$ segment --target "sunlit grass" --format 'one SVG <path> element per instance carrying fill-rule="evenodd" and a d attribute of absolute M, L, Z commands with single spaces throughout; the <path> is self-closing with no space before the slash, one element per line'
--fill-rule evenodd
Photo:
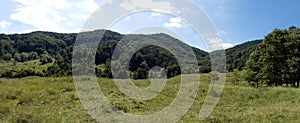
<path fill-rule="evenodd" d="M 15 122 L 19 121 L 40 122 L 95 122 L 88 114 L 82 105 L 78 97 L 71 77 L 52 78 L 32 77 L 28 77 L 20 79 L 4 79 L 0 78 L 0 122 Z M 250 86 L 241 79 L 237 85 L 232 84 L 234 79 L 231 73 L 228 73 L 227 80 L 221 98 L 215 109 L 208 118 L 202 122 L 299 122 L 300 116 L 298 115 L 300 112 L 300 90 L 295 88 L 277 87 L 267 87 L 255 88 Z M 181 77 L 178 76 L 173 78 L 168 79 L 164 90 L 153 99 L 144 101 L 133 99 L 121 93 L 115 85 L 112 79 L 99 78 L 98 81 L 101 89 L 112 104 L 118 109 L 131 114 L 151 114 L 159 111 L 168 106 L 175 98 L 179 90 Z M 199 122 L 198 115 L 207 93 L 209 86 L 210 78 L 210 74 L 202 74 L 200 77 L 201 82 L 199 87 L 197 96 L 191 108 L 179 122 Z M 144 88 L 150 86 L 150 80 L 132 80 L 139 87 Z"/>
<path fill-rule="evenodd" d="M 16 71 L 29 70 L 33 70 L 37 72 L 42 72 L 42 71 L 47 69 L 47 68 L 53 64 L 54 63 L 50 63 L 42 65 L 41 66 L 41 62 L 37 59 L 38 60 L 33 60 L 25 62 L 18 62 L 14 63 L 13 61 L 2 61 L 0 64 L 0 73 L 4 73 L 3 72 L 12 70 Z"/>

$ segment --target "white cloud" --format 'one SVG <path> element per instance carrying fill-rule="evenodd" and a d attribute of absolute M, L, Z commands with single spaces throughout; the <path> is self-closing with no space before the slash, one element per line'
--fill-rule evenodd
<path fill-rule="evenodd" d="M 171 12 L 172 11 L 174 10 L 170 2 L 155 2 L 152 0 L 124 0 L 124 2 L 120 3 L 120 6 L 126 10 L 129 11 L 136 10 L 137 8 L 148 9 L 159 9 Z"/>
<path fill-rule="evenodd" d="M 131 17 L 130 16 L 126 16 L 124 19 L 128 22 L 132 21 L 131 20 Z"/>
<path fill-rule="evenodd" d="M 211 51 L 217 50 L 230 48 L 234 46 L 234 44 L 227 42 L 222 42 L 222 39 L 218 37 L 214 38 L 208 38 L 207 41 L 208 41 L 207 45 L 210 45 L 207 47 L 209 47 Z"/>
<path fill-rule="evenodd" d="M 153 12 L 152 11 L 151 16 L 161 16 L 161 13 L 159 12 Z"/>
<path fill-rule="evenodd" d="M 107 0 L 108 4 L 111 4 L 109 5 L 113 4 L 113 0 Z"/>
<path fill-rule="evenodd" d="M 170 18 L 170 22 L 175 23 L 181 23 L 183 21 L 181 19 L 177 17 L 178 18 Z"/>
<path fill-rule="evenodd" d="M 126 10 L 131 11 L 136 9 L 136 6 L 131 4 L 126 0 L 124 2 L 119 5 Z"/>
<path fill-rule="evenodd" d="M 208 38 L 206 41 L 208 42 L 206 44 L 209 50 L 212 51 L 223 49 L 224 49 L 222 43 L 222 39 L 218 37 L 214 37 L 216 38 Z"/>
<path fill-rule="evenodd" d="M 170 18 L 168 23 L 164 23 L 163 26 L 166 27 L 173 28 L 171 27 L 180 28 L 182 27 L 182 23 L 180 22 L 182 22 L 181 18 L 177 17 L 173 17 L 175 18 Z"/>
<path fill-rule="evenodd" d="M 13 0 L 19 3 L 19 4 L 14 10 L 10 17 L 13 20 L 18 21 L 24 24 L 32 26 L 34 28 L 28 30 L 50 31 L 62 32 L 77 31 L 84 23 L 87 18 L 98 8 L 98 4 L 93 0 L 80 0 L 76 1 L 70 0 L 20 0 Z M 23 30 L 27 30 L 29 29 L 25 29 Z"/>
<path fill-rule="evenodd" d="M 220 44 L 222 41 L 222 39 L 218 37 L 214 38 L 208 38 L 207 41 L 211 44 Z"/>
<path fill-rule="evenodd" d="M 228 32 L 226 32 L 222 30 L 221 29 L 220 34 L 226 34 Z"/>
<path fill-rule="evenodd" d="M 234 46 L 234 44 L 226 42 L 227 43 L 222 43 L 223 48 L 225 49 L 230 48 Z"/>
<path fill-rule="evenodd" d="M 77 6 L 76 7 L 80 10 L 87 11 L 85 12 L 93 13 L 96 9 L 97 11 L 98 6 L 99 7 L 97 3 L 93 0 L 82 0 L 84 1 L 75 2 Z M 73 0 L 69 1 L 72 2 L 73 2 Z"/>
<path fill-rule="evenodd" d="M 4 29 L 8 27 L 13 23 L 9 22 L 8 22 L 4 20 L 0 22 L 0 28 Z"/>

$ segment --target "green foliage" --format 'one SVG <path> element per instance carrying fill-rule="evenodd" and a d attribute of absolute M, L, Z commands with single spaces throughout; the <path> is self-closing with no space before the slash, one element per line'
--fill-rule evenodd
<path fill-rule="evenodd" d="M 168 77 L 172 76 L 170 77 L 176 76 L 182 73 L 181 72 L 181 71 L 179 66 L 177 65 L 171 65 L 173 66 L 168 66 L 166 70 L 167 72 L 166 73 Z"/>
<path fill-rule="evenodd" d="M 42 54 L 40 58 L 40 62 L 43 64 L 52 63 L 53 61 L 51 57 L 47 54 Z"/>
<path fill-rule="evenodd" d="M 3 55 L 3 60 L 8 61 L 10 61 L 12 59 L 12 55 L 8 53 Z"/>
<path fill-rule="evenodd" d="M 21 69 L 20 71 L 12 70 L 3 72 L 0 76 L 0 77 L 11 78 L 20 78 L 30 76 L 43 76 L 43 74 L 41 73 L 30 69 L 24 70 Z"/>
<path fill-rule="evenodd" d="M 148 70 L 145 68 L 138 68 L 134 73 L 133 78 L 136 79 L 146 79 L 148 76 Z"/>
<path fill-rule="evenodd" d="M 8 37 L 1 39 L 1 36 L 0 38 L 0 59 L 6 54 L 13 54 L 14 52 L 13 47 L 10 40 L 6 38 L 8 38 Z M 3 34 L 0 35 L 5 36 Z"/>
<path fill-rule="evenodd" d="M 233 72 L 233 69 L 238 69 L 239 71 L 245 68 L 246 62 L 249 58 L 251 53 L 253 53 L 258 45 L 263 41 L 261 40 L 253 40 L 255 41 L 250 41 L 233 47 L 228 49 L 226 49 L 226 55 L 227 65 L 227 69 L 229 72 Z"/>
<path fill-rule="evenodd" d="M 29 54 L 24 52 L 20 54 L 20 61 L 18 62 L 25 62 L 29 60 L 28 56 L 29 58 Z"/>
<path fill-rule="evenodd" d="M 73 46 L 78 35 L 85 40 L 86 46 L 95 45 L 95 42 L 99 40 L 98 37 L 100 34 L 104 34 L 98 45 L 98 47 L 94 57 L 92 51 L 92 50 L 85 47 L 82 47 L 74 53 L 78 58 L 87 57 L 95 58 L 95 66 L 105 64 L 105 67 L 101 69 L 96 68 L 96 73 L 98 77 L 112 78 L 110 62 L 114 50 L 118 51 L 121 49 L 115 49 L 118 42 L 125 36 L 130 40 L 138 41 L 149 40 L 172 41 L 181 45 L 187 45 L 180 41 L 166 34 L 142 35 L 124 35 L 107 30 L 95 30 L 97 31 L 86 32 L 78 34 L 65 34 L 39 31 L 26 34 L 15 34 L 9 35 L 1 34 L 0 39 L 0 61 L 6 60 L 7 61 L 14 59 L 15 66 L 21 62 L 22 63 L 38 59 L 41 65 L 51 64 L 48 68 L 39 73 L 38 75 L 45 76 L 67 76 L 72 75 L 72 67 L 71 67 L 73 51 Z M 131 59 L 129 65 L 129 69 L 132 77 L 138 79 L 143 79 L 148 77 L 149 69 L 150 69 L 156 66 L 161 66 L 162 68 L 169 69 L 168 78 L 181 74 L 179 68 L 174 69 L 173 66 L 179 66 L 173 54 L 162 48 L 155 46 L 149 46 L 141 49 L 134 54 Z M 192 46 L 192 50 L 193 50 L 200 66 L 200 72 L 206 73 L 211 71 L 210 67 L 209 54 Z M 13 77 L 27 75 L 33 75 L 31 72 L 26 74 L 15 71 L 7 70 L 9 71 L 0 72 L 1 76 Z M 79 67 L 84 66 L 88 62 L 94 62 L 88 58 L 85 63 L 78 65 Z M 116 74 L 122 76 L 127 73 L 124 71 L 120 71 Z M 35 68 L 31 67 L 29 71 L 34 71 Z M 81 71 L 79 72 L 90 72 L 91 70 Z"/>
<path fill-rule="evenodd" d="M 19 53 L 16 53 L 14 56 L 15 61 L 21 62 L 22 61 L 21 56 Z"/>
<path fill-rule="evenodd" d="M 276 29 L 270 33 L 266 36 L 263 42 L 251 56 L 247 64 L 247 73 L 246 80 L 250 82 L 260 83 L 264 83 L 270 86 L 272 85 L 279 86 L 284 84 L 288 85 L 289 84 L 299 87 L 300 76 L 298 75 L 300 66 L 300 56 L 299 52 L 300 48 L 300 29 L 295 27 L 291 27 L 288 29 L 282 29 L 284 30 Z"/>
<path fill-rule="evenodd" d="M 240 78 L 239 71 L 236 69 L 234 69 L 233 72 L 234 81 L 234 85 L 237 85 L 239 81 L 242 81 L 238 79 Z"/>
<path fill-rule="evenodd" d="M 36 52 L 31 52 L 28 57 L 28 59 L 33 60 L 40 58 L 39 57 L 38 53 Z"/>

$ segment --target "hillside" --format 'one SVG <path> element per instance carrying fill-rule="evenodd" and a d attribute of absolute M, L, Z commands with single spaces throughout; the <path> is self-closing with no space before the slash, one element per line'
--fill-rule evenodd
<path fill-rule="evenodd" d="M 2 34 L 0 36 L 0 60 L 3 64 L 5 63 L 14 66 L 18 65 L 19 63 L 23 63 L 34 60 L 38 60 L 40 63 L 30 68 L 23 69 L 21 70 L 9 69 L 0 73 L 0 77 L 6 77 L 10 78 L 30 76 L 67 76 L 72 74 L 71 69 L 71 63 L 74 43 L 78 34 L 67 34 L 48 32 L 43 32 L 39 31 L 25 34 L 14 34 L 10 35 Z M 96 31 L 81 33 L 81 38 L 83 38 L 93 45 L 94 45 L 98 35 L 105 33 L 98 46 L 95 60 L 96 66 L 95 66 L 98 77 L 99 76 L 107 78 L 111 78 L 111 72 L 109 67 L 112 54 L 117 44 L 122 38 L 126 37 L 126 39 L 137 41 L 148 40 L 157 40 L 165 42 L 172 41 L 185 47 L 191 47 L 177 39 L 165 34 L 141 35 L 123 35 L 115 32 L 103 30 L 96 30 Z M 163 48 L 155 46 L 149 46 L 139 50 L 139 51 L 134 54 L 130 62 L 130 67 L 131 75 L 135 78 L 144 78 L 148 75 L 137 75 L 146 71 L 155 66 L 161 66 L 166 69 L 169 78 L 180 74 L 179 66 L 173 54 Z M 201 64 L 200 72 L 205 73 L 210 71 L 209 53 L 196 48 L 192 47 L 200 66 Z M 46 64 L 51 63 L 47 68 L 41 71 L 36 71 L 35 68 L 40 65 Z M 82 49 L 79 54 L 84 55 L 88 55 L 90 51 L 87 49 Z M 168 45 L 172 48 L 172 43 Z M 177 51 L 182 52 L 179 48 Z M 25 74 L 24 71 L 28 71 Z"/>
<path fill-rule="evenodd" d="M 231 48 L 227 49 L 226 49 L 225 53 L 226 51 L 227 68 L 230 71 L 234 70 L 232 69 L 237 69 L 242 70 L 244 66 L 245 68 L 246 62 L 249 58 L 250 54 L 254 51 L 258 44 L 259 44 L 264 40 L 256 40 L 252 41 L 249 41 L 242 44 L 237 45 Z"/>
<path fill-rule="evenodd" d="M 74 33 L 66 34 L 68 33 L 59 33 L 39 31 L 25 34 L 14 34 L 8 35 L 4 34 L 0 34 L 0 60 L 2 68 L 6 67 L 5 70 L 0 70 L 0 77 L 6 77 L 10 78 L 30 76 L 67 76 L 72 74 L 71 69 L 71 60 L 73 51 L 73 47 L 78 34 Z M 138 35 L 125 35 L 115 32 L 107 30 L 97 30 L 95 31 L 80 33 L 80 37 L 90 43 L 90 45 L 94 45 L 97 40 L 97 36 L 105 32 L 98 46 L 95 59 L 96 69 L 97 75 L 100 77 L 110 78 L 112 77 L 110 69 L 111 57 L 118 42 L 122 39 L 139 42 L 139 41 L 150 40 L 158 40 L 162 42 L 178 42 L 176 43 L 169 43 L 170 47 L 176 47 L 175 44 L 178 44 L 184 47 L 191 47 L 197 58 L 201 73 L 206 73 L 210 72 L 210 66 L 209 53 L 194 47 L 188 45 L 173 37 L 166 34 Z M 166 69 L 169 78 L 180 74 L 179 66 L 173 54 L 163 48 L 155 46 L 149 46 L 141 49 L 132 56 L 129 69 L 133 78 L 145 78 L 147 77 L 147 71 L 154 66 L 161 66 Z M 226 49 L 227 59 L 227 69 L 230 71 L 237 69 L 242 70 L 250 55 L 254 50 L 257 44 L 261 43 L 263 40 L 256 40 L 244 43 L 228 49 Z M 34 60 L 40 63 L 32 66 L 27 65 L 27 67 L 23 69 L 12 69 L 16 67 L 12 67 Z M 85 55 L 89 52 L 87 49 L 83 49 L 77 54 Z M 41 70 L 35 70 L 40 66 L 48 63 L 47 67 Z M 179 53 L 183 51 L 177 48 Z M 146 75 L 137 75 L 139 74 L 146 74 Z"/>

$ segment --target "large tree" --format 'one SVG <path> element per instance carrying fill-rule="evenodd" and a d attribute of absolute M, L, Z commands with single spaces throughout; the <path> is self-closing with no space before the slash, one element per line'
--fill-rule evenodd
<path fill-rule="evenodd" d="M 279 86 L 284 84 L 288 85 L 289 84 L 299 87 L 299 75 L 296 73 L 300 73 L 299 68 L 300 60 L 300 56 L 299 52 L 300 48 L 300 29 L 292 26 L 288 29 L 282 29 L 284 30 L 276 29 L 274 30 L 266 36 L 263 42 L 259 46 L 252 54 L 247 63 L 246 68 L 247 73 L 246 78 L 247 81 L 252 82 L 261 83 L 265 83 L 270 86 L 272 85 Z"/>

